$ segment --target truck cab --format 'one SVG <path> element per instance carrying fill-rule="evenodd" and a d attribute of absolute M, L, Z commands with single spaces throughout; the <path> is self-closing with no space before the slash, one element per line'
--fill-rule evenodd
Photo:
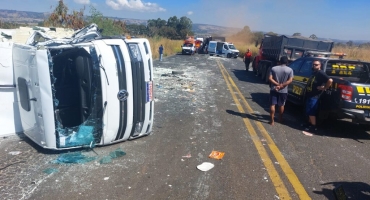
<path fill-rule="evenodd" d="M 23 130 L 26 135 L 37 144 L 44 148 L 57 150 L 99 145 L 107 145 L 148 135 L 152 132 L 154 107 L 153 96 L 153 71 L 152 56 L 149 41 L 143 38 L 136 38 L 132 39 L 123 37 L 105 38 L 101 36 L 96 25 L 93 24 L 78 31 L 69 39 L 50 40 L 43 32 L 37 32 L 29 38 L 26 44 L 14 44 L 12 49 L 14 74 L 19 102 L 19 113 Z"/>

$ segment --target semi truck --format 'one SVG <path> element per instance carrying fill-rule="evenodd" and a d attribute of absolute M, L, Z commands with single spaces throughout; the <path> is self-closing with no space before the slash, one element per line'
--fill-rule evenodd
<path fill-rule="evenodd" d="M 278 62 L 282 56 L 288 56 L 289 63 L 305 55 L 306 55 L 307 51 L 329 52 L 333 49 L 334 42 L 332 41 L 319 40 L 298 36 L 274 35 L 266 34 L 260 43 L 259 51 L 258 55 L 253 58 L 252 64 L 253 72 L 260 77 L 267 83 L 269 75 L 270 69 L 274 66 L 278 64 Z M 256 43 L 256 48 L 258 45 L 258 40 Z"/>
<path fill-rule="evenodd" d="M 121 36 L 113 37 L 103 37 L 95 23 L 75 32 L 71 38 L 55 39 L 37 30 L 31 35 L 25 44 L 13 44 L 11 48 L 12 52 L 12 65 L 14 72 L 17 104 L 23 133 L 37 144 L 44 148 L 58 150 L 105 145 L 124 141 L 149 135 L 152 131 L 154 117 L 153 86 L 153 69 L 152 54 L 149 42 L 146 38 L 133 38 Z"/>

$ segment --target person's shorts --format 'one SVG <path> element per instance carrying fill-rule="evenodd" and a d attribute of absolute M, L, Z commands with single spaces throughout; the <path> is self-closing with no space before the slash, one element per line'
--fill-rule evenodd
<path fill-rule="evenodd" d="M 270 105 L 273 105 L 284 106 L 287 99 L 287 93 L 280 93 L 272 90 L 271 92 L 270 90 Z"/>
<path fill-rule="evenodd" d="M 315 116 L 317 114 L 318 106 L 318 99 L 320 98 L 316 97 L 311 97 L 306 100 L 306 115 L 311 116 Z"/>

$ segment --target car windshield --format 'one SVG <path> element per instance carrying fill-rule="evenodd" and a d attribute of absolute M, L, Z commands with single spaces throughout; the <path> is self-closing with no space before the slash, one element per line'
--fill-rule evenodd
<path fill-rule="evenodd" d="M 236 49 L 234 45 L 228 45 L 230 49 Z"/>
<path fill-rule="evenodd" d="M 192 47 L 194 45 L 192 44 L 188 43 L 183 45 L 186 47 Z"/>

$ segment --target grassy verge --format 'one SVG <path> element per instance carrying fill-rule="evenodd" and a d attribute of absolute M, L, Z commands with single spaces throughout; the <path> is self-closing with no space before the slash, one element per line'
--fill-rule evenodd
<path fill-rule="evenodd" d="M 162 44 L 164 48 L 164 56 L 167 56 L 176 54 L 181 52 L 181 45 L 183 44 L 183 40 L 172 40 L 164 38 L 158 37 L 154 37 L 152 38 L 148 38 L 149 42 L 150 42 L 151 48 L 153 55 L 153 59 L 158 59 L 159 57 L 158 47 Z M 341 53 L 345 53 L 348 55 L 344 58 L 370 62 L 370 48 L 348 47 L 334 47 L 332 51 L 333 52 Z M 253 44 L 248 44 L 241 42 L 233 42 L 236 48 L 240 51 L 239 56 L 240 57 L 242 58 L 248 48 L 251 50 L 252 54 L 253 57 L 257 55 L 259 49 Z"/>

